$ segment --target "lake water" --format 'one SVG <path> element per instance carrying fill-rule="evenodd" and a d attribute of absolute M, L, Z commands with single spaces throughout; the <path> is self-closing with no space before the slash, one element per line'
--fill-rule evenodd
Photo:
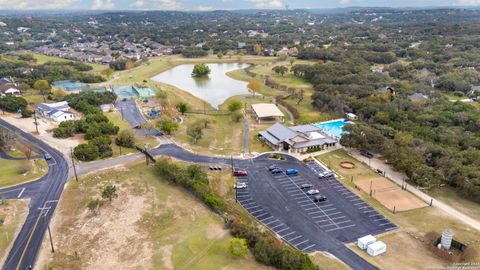
<path fill-rule="evenodd" d="M 242 69 L 248 67 L 248 64 L 230 63 L 222 63 L 218 64 L 206 64 L 210 67 L 211 71 L 208 77 L 198 78 L 191 76 L 194 64 L 186 64 L 177 66 L 160 74 L 153 77 L 152 80 L 171 85 L 190 93 L 195 96 L 207 102 L 216 108 L 231 96 L 240 95 L 249 93 L 246 82 L 233 79 L 226 75 L 227 72 L 238 69 Z"/>

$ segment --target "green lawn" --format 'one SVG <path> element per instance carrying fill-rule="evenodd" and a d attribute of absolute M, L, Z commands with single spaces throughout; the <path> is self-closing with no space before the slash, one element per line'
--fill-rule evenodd
<path fill-rule="evenodd" d="M 72 60 L 56 57 L 48 56 L 40 54 L 32 53 L 30 54 L 37 60 L 36 64 L 43 64 L 49 62 L 72 62 Z M 94 68 L 89 72 L 98 73 L 108 68 L 109 67 L 104 65 L 93 63 L 86 63 L 86 64 L 91 66 Z"/>
<path fill-rule="evenodd" d="M 44 159 L 37 159 L 28 161 L 20 160 L 10 160 L 0 159 L 0 187 L 5 187 L 15 185 L 37 179 L 41 177 L 47 173 L 48 169 L 48 165 Z M 27 173 L 23 173 L 24 170 Z"/>
<path fill-rule="evenodd" d="M 445 203 L 466 214 L 475 219 L 480 220 L 480 204 L 469 199 L 468 199 L 460 193 L 452 188 L 446 186 L 444 187 L 438 188 L 430 190 L 423 190 L 431 196 Z"/>

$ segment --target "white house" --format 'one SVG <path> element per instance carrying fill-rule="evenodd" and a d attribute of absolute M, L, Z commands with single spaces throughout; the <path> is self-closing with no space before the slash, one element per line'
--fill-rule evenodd
<path fill-rule="evenodd" d="M 69 112 L 70 108 L 67 102 L 65 101 L 61 101 L 63 102 L 49 103 L 42 103 L 38 106 L 37 110 L 39 114 L 54 121 L 59 123 L 65 121 L 70 120 L 74 120 L 75 116 L 73 113 Z"/>

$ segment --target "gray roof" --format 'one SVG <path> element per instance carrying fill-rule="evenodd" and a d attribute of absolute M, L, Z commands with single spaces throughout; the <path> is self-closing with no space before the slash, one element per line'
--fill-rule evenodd
<path fill-rule="evenodd" d="M 413 101 L 428 100 L 428 96 L 425 95 L 421 93 L 415 93 L 407 97 L 409 98 L 409 99 Z"/>
<path fill-rule="evenodd" d="M 327 136 L 325 136 L 322 138 L 317 138 L 313 139 L 309 137 L 309 132 L 321 132 L 321 129 L 313 125 L 304 125 L 289 127 L 287 127 L 279 123 L 276 123 L 265 131 L 258 132 L 261 136 L 272 144 L 277 145 L 284 142 L 289 144 L 292 148 L 301 148 L 321 145 L 329 143 L 337 143 L 337 140 Z M 307 140 L 304 142 L 294 142 L 290 140 L 297 136 L 300 136 Z"/>

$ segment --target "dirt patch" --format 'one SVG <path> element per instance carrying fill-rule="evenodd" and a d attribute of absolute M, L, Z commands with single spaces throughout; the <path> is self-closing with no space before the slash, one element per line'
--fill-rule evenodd
<path fill-rule="evenodd" d="M 0 227 L 0 265 L 4 265 L 3 264 L 10 250 L 14 240 L 19 232 L 22 224 L 25 220 L 28 213 L 28 201 L 24 200 L 9 200 L 0 203 L 0 218 L 3 219 L 3 223 Z"/>
<path fill-rule="evenodd" d="M 355 164 L 352 162 L 351 162 L 346 161 L 342 162 L 338 165 L 341 165 L 339 166 L 345 169 L 353 169 L 355 168 Z"/>
<path fill-rule="evenodd" d="M 168 246 L 163 246 L 159 248 L 162 254 L 162 260 L 163 264 L 166 269 L 173 269 L 172 254 L 173 245 L 166 245 Z"/>
<path fill-rule="evenodd" d="M 391 181 L 383 177 L 379 177 L 375 178 L 367 179 L 355 181 L 355 185 L 365 192 L 370 194 L 389 210 L 393 210 L 395 207 L 395 211 L 405 211 L 419 208 L 427 206 L 427 204 L 409 192 L 401 189 L 402 188 Z"/>

